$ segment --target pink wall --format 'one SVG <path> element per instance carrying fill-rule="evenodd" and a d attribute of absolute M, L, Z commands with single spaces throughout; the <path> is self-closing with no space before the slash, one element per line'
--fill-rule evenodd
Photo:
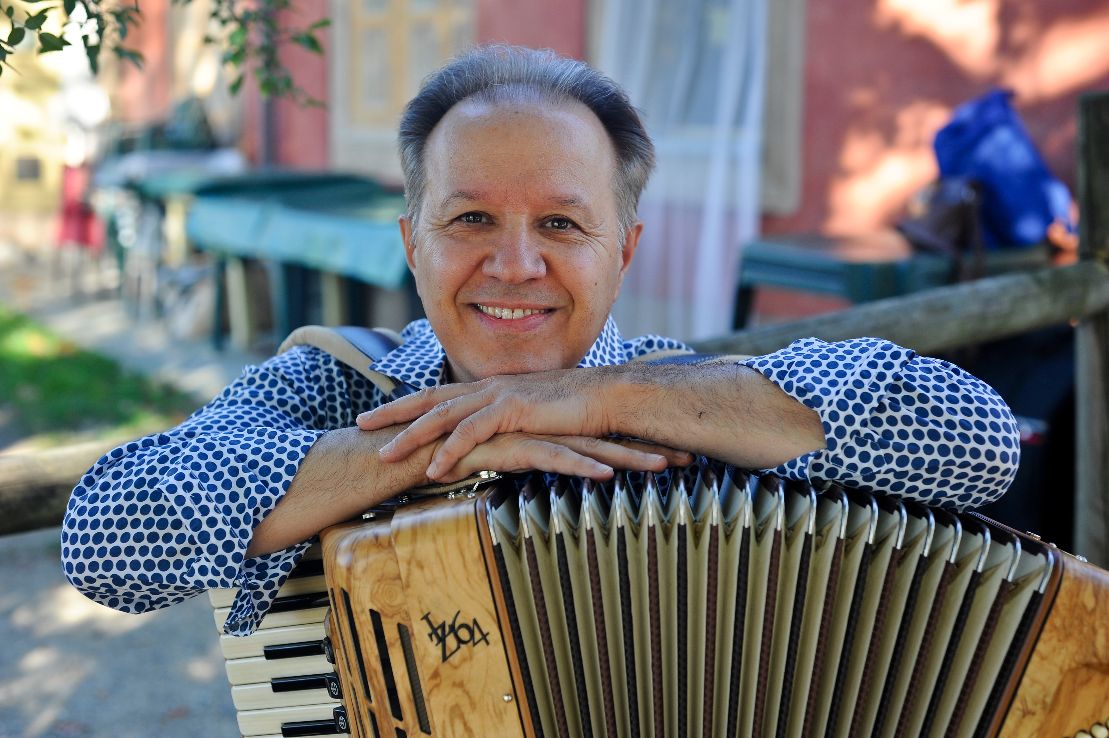
<path fill-rule="evenodd" d="M 1075 173 L 1074 143 L 1076 98 L 1088 88 L 1109 88 L 1109 6 L 1098 0 L 1056 0 L 1037 3 L 1007 0 L 810 0 L 806 33 L 801 207 L 794 215 L 764 219 L 766 232 L 812 231 L 845 232 L 868 230 L 897 221 L 908 198 L 936 176 L 931 140 L 955 106 L 998 85 L 1016 90 L 1016 105 L 1050 167 L 1073 188 Z"/>
<path fill-rule="evenodd" d="M 276 100 L 274 114 L 276 161 L 282 166 L 306 169 L 323 169 L 329 166 L 329 120 L 327 107 L 307 107 L 286 98 Z M 324 50 L 324 55 L 315 54 L 293 44 L 284 44 L 280 56 L 287 69 L 291 70 L 295 83 L 308 95 L 326 105 L 329 98 L 328 58 L 330 51 L 330 34 L 327 28 L 315 33 Z M 239 93 L 244 96 L 244 121 L 241 145 L 248 158 L 255 163 L 261 162 L 262 146 L 262 100 L 255 81 L 249 78 Z M 287 27 L 301 29 L 328 15 L 328 3 L 323 0 L 312 0 L 294 4 L 294 9 L 282 13 L 281 24 Z"/>
<path fill-rule="evenodd" d="M 501 42 L 551 48 L 563 54 L 580 58 L 585 52 L 585 0 L 552 3 L 541 0 L 477 0 L 475 11 L 475 34 L 478 43 Z M 329 164 L 328 145 L 329 122 L 327 108 L 306 108 L 284 99 L 276 103 L 276 120 L 277 160 L 281 165 L 302 168 L 324 168 Z M 294 80 L 310 95 L 326 103 L 329 97 L 327 54 L 330 50 L 329 34 L 323 33 L 319 35 L 326 53 L 322 57 L 292 46 L 283 50 L 282 57 L 288 68 L 294 70 Z M 260 121 L 262 106 L 256 85 L 244 84 L 242 92 L 246 105 L 242 146 L 251 160 L 258 163 L 261 154 Z M 296 12 L 287 12 L 282 20 L 286 25 L 305 26 L 328 14 L 327 3 L 320 0 L 295 4 Z"/>
<path fill-rule="evenodd" d="M 476 38 L 478 43 L 500 42 L 539 48 L 550 48 L 565 56 L 583 58 L 585 51 L 585 21 L 586 9 L 585 0 L 562 0 L 555 2 L 540 0 L 476 0 Z"/>
<path fill-rule="evenodd" d="M 131 124 L 140 124 L 164 120 L 170 111 L 172 87 L 172 55 L 168 41 L 170 0 L 144 0 L 141 10 L 141 21 L 129 28 L 124 45 L 142 54 L 144 58 L 142 69 L 137 68 L 129 62 L 111 60 L 119 69 L 117 82 L 112 92 L 113 114 L 116 119 Z M 111 52 L 107 50 L 101 55 L 105 61 Z"/>

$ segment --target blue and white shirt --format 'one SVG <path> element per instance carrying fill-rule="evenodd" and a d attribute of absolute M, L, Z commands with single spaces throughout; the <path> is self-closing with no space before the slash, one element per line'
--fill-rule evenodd
<path fill-rule="evenodd" d="M 104 455 L 81 480 L 69 502 L 61 534 L 63 567 L 68 580 L 91 599 L 121 611 L 137 613 L 165 607 L 212 588 L 240 587 L 224 629 L 242 636 L 253 632 L 309 543 L 254 558 L 244 556 L 253 530 L 284 495 L 309 448 L 328 430 L 352 426 L 356 416 L 385 402 L 382 393 L 365 378 L 317 348 L 300 347 L 245 370 L 242 376 L 178 427 L 125 444 Z M 778 352 L 744 361 L 821 416 L 827 447 L 791 460 L 774 471 L 790 478 L 831 481 L 959 509 L 982 505 L 1002 495 L 1016 473 L 1020 446 L 1015 421 L 1004 403 L 989 386 L 952 365 L 878 339 L 861 339 L 832 344 L 805 338 Z M 405 343 L 373 364 L 375 370 L 420 389 L 444 382 L 445 352 L 426 320 L 411 323 L 402 333 Z M 652 335 L 624 341 L 611 318 L 579 366 L 617 365 L 653 351 L 686 348 L 680 342 Z"/>

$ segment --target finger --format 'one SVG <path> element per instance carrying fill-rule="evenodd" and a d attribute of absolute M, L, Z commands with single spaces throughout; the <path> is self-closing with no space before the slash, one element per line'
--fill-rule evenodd
<path fill-rule="evenodd" d="M 468 394 L 439 403 L 412 422 L 406 429 L 399 433 L 387 444 L 380 449 L 381 460 L 392 462 L 401 460 L 432 441 L 455 431 L 459 424 L 480 410 L 490 400 L 484 395 Z M 486 440 L 493 433 L 490 433 L 480 441 Z"/>
<path fill-rule="evenodd" d="M 666 458 L 668 466 L 687 466 L 695 461 L 695 455 L 690 452 L 636 439 L 616 438 L 607 439 L 621 445 L 649 453 L 658 454 Z"/>
<path fill-rule="evenodd" d="M 513 433 L 499 435 L 492 441 L 478 446 L 453 468 L 431 478 L 441 482 L 457 481 L 479 470 L 489 470 L 505 472 L 516 472 L 532 470 L 585 477 L 598 480 L 609 480 L 614 474 L 612 467 L 586 455 L 580 454 L 562 443 L 526 435 Z"/>
<path fill-rule="evenodd" d="M 375 430 L 414 420 L 425 414 L 432 408 L 441 403 L 474 392 L 473 384 L 451 384 L 421 390 L 415 393 L 384 404 L 373 410 L 359 414 L 356 419 L 356 425 L 363 430 Z"/>
<path fill-rule="evenodd" d="M 648 450 L 631 447 L 615 440 L 573 436 L 561 436 L 553 439 L 582 455 L 588 456 L 615 468 L 638 471 L 662 471 L 668 466 L 668 460 L 665 455 Z"/>
<path fill-rule="evenodd" d="M 484 406 L 456 424 L 434 455 L 428 470 L 429 474 L 442 472 L 452 468 L 478 445 L 488 440 L 498 433 L 521 430 L 506 424 L 505 409 L 502 404 Z"/>

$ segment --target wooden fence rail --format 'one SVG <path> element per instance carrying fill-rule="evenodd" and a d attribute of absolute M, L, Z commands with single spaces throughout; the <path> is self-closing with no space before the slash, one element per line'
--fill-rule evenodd
<path fill-rule="evenodd" d="M 695 342 L 694 349 L 711 353 L 763 354 L 776 350 L 798 338 L 813 336 L 830 342 L 861 336 L 878 336 L 927 355 L 1089 317 L 1109 309 L 1109 270 L 1100 264 L 1084 262 L 1069 266 L 1008 274 L 867 303 L 846 310 L 790 322 L 749 329 L 718 338 Z"/>

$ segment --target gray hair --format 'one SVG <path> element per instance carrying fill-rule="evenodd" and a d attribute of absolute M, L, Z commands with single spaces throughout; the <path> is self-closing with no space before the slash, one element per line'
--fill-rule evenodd
<path fill-rule="evenodd" d="M 426 173 L 423 156 L 427 140 L 434 128 L 454 105 L 469 98 L 491 104 L 506 102 L 540 102 L 557 103 L 576 99 L 595 114 L 608 133 L 616 155 L 617 169 L 615 185 L 620 226 L 624 232 L 635 223 L 638 201 L 654 165 L 654 147 L 635 109 L 624 92 L 615 82 L 581 61 L 561 57 L 552 51 L 502 45 L 491 45 L 476 48 L 461 55 L 425 79 L 418 93 L 406 106 L 399 127 L 399 144 L 409 219 L 414 223 L 418 219 L 426 189 Z"/>

